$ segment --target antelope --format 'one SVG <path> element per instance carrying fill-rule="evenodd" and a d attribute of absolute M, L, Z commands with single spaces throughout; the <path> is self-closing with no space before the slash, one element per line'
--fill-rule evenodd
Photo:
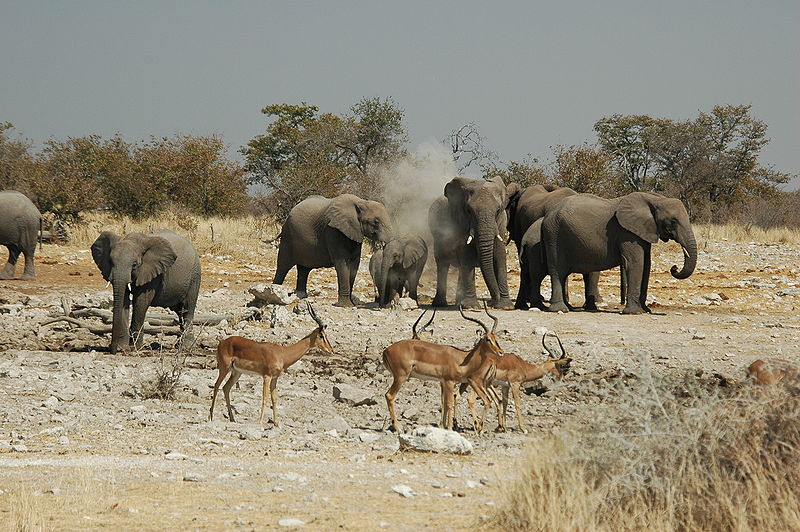
<path fill-rule="evenodd" d="M 277 395 L 276 386 L 278 378 L 284 370 L 296 362 L 312 349 L 319 348 L 332 355 L 333 349 L 325 333 L 327 325 L 323 323 L 309 302 L 308 307 L 310 315 L 319 326 L 294 345 L 283 346 L 269 342 L 259 342 L 238 336 L 232 336 L 220 341 L 217 350 L 217 364 L 219 373 L 213 388 L 209 417 L 209 421 L 213 420 L 214 405 L 220 384 L 229 373 L 231 375 L 222 387 L 230 421 L 235 422 L 230 399 L 230 390 L 243 373 L 263 376 L 262 401 L 259 422 L 263 427 L 268 390 L 270 392 L 273 414 L 273 422 L 276 427 L 280 426 L 277 409 Z"/>
<path fill-rule="evenodd" d="M 400 432 L 402 428 L 396 417 L 394 401 L 401 386 L 410 376 L 426 380 L 439 380 L 441 388 L 441 427 L 452 430 L 454 413 L 453 402 L 455 384 L 468 379 L 484 404 L 484 419 L 490 404 L 500 407 L 485 391 L 482 376 L 486 374 L 493 363 L 493 359 L 502 353 L 495 332 L 498 322 L 496 317 L 489 315 L 495 322 L 491 330 L 479 320 L 467 316 L 461 306 L 460 314 L 464 319 L 480 324 L 485 333 L 470 351 L 466 352 L 451 346 L 444 346 L 416 339 L 399 341 L 387 347 L 383 352 L 383 363 L 392 374 L 394 380 L 385 395 L 393 430 Z M 476 432 L 480 433 L 483 425 L 478 423 L 477 417 L 473 412 L 473 421 Z M 470 379 L 476 375 L 481 377 Z"/>
<path fill-rule="evenodd" d="M 502 402 L 502 416 L 503 420 L 500 424 L 500 429 L 505 426 L 505 418 L 507 411 L 509 387 L 511 391 L 520 431 L 527 432 L 522 416 L 520 393 L 521 384 L 539 379 L 549 373 L 559 380 L 568 373 L 572 359 L 567 357 L 562 343 L 556 334 L 549 331 L 542 337 L 542 345 L 549 355 L 548 359 L 542 364 L 533 364 L 512 353 L 506 353 L 501 357 L 497 357 L 493 362 L 493 366 L 484 377 L 484 386 L 488 394 L 492 395 L 497 402 Z M 548 347 L 545 340 L 547 336 L 551 334 L 555 337 L 561 350 L 560 356 Z M 471 388 L 467 398 L 470 410 L 474 410 L 475 397 Z M 500 384 L 502 391 L 502 400 L 498 396 L 492 384 Z M 463 383 L 460 388 L 460 393 L 464 392 L 467 386 Z"/>
<path fill-rule="evenodd" d="M 766 361 L 759 359 L 750 364 L 746 371 L 746 378 L 757 385 L 774 384 L 797 376 L 800 371 L 799 366 L 787 360 L 774 358 Z"/>

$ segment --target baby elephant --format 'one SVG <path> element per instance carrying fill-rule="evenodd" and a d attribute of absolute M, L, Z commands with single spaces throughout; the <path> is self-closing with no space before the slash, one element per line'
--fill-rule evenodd
<path fill-rule="evenodd" d="M 426 262 L 428 253 L 425 241 L 420 237 L 406 237 L 393 239 L 387 243 L 383 250 L 376 251 L 370 261 L 369 269 L 378 293 L 377 300 L 381 306 L 387 306 L 396 297 L 402 297 L 404 289 L 408 291 L 410 298 L 417 300 L 417 287 Z"/>

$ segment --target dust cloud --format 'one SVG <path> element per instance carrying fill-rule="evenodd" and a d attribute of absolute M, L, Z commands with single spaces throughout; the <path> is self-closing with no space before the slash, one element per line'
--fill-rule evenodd
<path fill-rule="evenodd" d="M 457 175 L 457 169 L 451 153 L 446 147 L 435 141 L 423 142 L 413 151 L 393 165 L 381 170 L 380 175 L 383 186 L 385 204 L 390 213 L 396 236 L 423 236 L 430 244 L 431 238 L 428 223 L 428 211 L 431 204 L 436 198 L 442 195 L 447 182 Z"/>

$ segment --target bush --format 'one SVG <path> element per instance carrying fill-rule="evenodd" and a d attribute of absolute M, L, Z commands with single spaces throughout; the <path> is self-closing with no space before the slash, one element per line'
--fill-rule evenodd
<path fill-rule="evenodd" d="M 587 425 L 573 424 L 532 444 L 519 478 L 507 489 L 508 500 L 491 525 L 502 530 L 800 530 L 800 402 L 776 391 L 766 397 L 755 394 L 753 388 L 716 388 L 692 373 L 677 377 L 655 377 L 645 360 L 636 374 L 605 386 L 592 382 L 583 393 L 599 395 L 601 405 L 587 416 Z"/>

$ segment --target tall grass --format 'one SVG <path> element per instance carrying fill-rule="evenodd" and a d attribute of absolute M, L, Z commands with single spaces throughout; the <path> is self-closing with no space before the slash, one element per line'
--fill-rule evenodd
<path fill-rule="evenodd" d="M 585 425 L 574 422 L 532 444 L 516 478 L 506 487 L 507 499 L 490 525 L 494 528 L 512 530 L 687 530 L 800 530 L 800 402 L 776 390 L 766 396 L 754 394 L 749 387 L 722 392 L 691 373 L 681 377 L 657 377 L 645 361 L 635 375 L 604 387 L 590 380 L 582 392 L 596 395 L 600 405 L 587 415 Z"/>

